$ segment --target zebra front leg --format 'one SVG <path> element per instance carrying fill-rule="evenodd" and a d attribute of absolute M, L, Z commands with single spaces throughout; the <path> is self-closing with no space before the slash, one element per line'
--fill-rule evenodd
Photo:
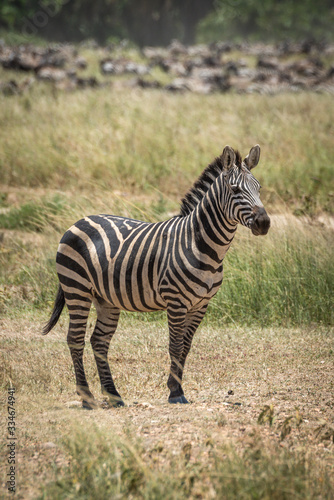
<path fill-rule="evenodd" d="M 86 325 L 90 307 L 90 302 L 80 307 L 76 303 L 72 305 L 71 302 L 78 302 L 67 298 L 66 302 L 68 307 L 70 318 L 69 328 L 67 337 L 67 341 L 70 351 L 74 367 L 76 380 L 76 388 L 77 394 L 81 397 L 83 408 L 92 409 L 97 406 L 96 402 L 89 388 L 84 369 L 83 360 L 83 354 L 85 343 L 85 337 Z"/>
<path fill-rule="evenodd" d="M 100 300 L 95 305 L 97 312 L 97 319 L 94 331 L 91 338 L 91 342 L 98 371 L 101 384 L 102 393 L 108 397 L 108 402 L 110 406 L 115 407 L 124 406 L 124 403 L 114 384 L 107 358 L 110 342 L 116 330 L 120 313 L 119 309 L 111 307 Z"/>
<path fill-rule="evenodd" d="M 183 341 L 183 348 L 182 353 L 180 359 L 180 379 L 182 384 L 182 377 L 187 356 L 189 354 L 192 343 L 192 339 L 206 312 L 208 304 L 200 309 L 195 311 L 191 311 L 187 313 L 185 323 Z"/>
<path fill-rule="evenodd" d="M 183 337 L 186 314 L 186 310 L 181 309 L 180 308 L 169 308 L 167 312 L 168 316 L 169 334 L 169 352 L 171 360 L 171 364 L 170 373 L 167 384 L 170 391 L 168 402 L 172 404 L 180 403 L 183 404 L 187 404 L 188 402 L 184 395 L 182 387 L 182 374 L 183 368 L 181 362 L 181 358 L 183 350 Z"/>

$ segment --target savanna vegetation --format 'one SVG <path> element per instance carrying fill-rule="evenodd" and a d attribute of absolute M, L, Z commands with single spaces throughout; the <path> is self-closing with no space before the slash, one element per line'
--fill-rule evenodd
<path fill-rule="evenodd" d="M 334 496 L 333 347 L 334 230 L 333 141 L 333 96 L 301 92 L 297 94 L 263 95 L 214 94 L 205 96 L 111 86 L 72 92 L 60 92 L 53 86 L 38 81 L 26 94 L 11 96 L 0 95 L 0 340 L 2 403 L 7 407 L 8 387 L 15 386 L 17 438 L 17 498 L 125 498 L 328 499 Z M 229 144 L 246 154 L 255 143 L 261 144 L 261 162 L 254 172 L 263 187 L 260 195 L 273 221 L 267 237 L 254 237 L 241 227 L 225 260 L 225 279 L 195 339 L 186 369 L 184 386 L 192 405 L 167 405 L 168 343 L 165 314 L 124 314 L 110 349 L 110 361 L 118 387 L 127 404 L 126 408 L 85 412 L 75 399 L 72 365 L 66 343 L 66 311 L 54 331 L 44 338 L 39 333 L 49 315 L 57 285 L 54 260 L 58 242 L 65 229 L 82 216 L 94 213 L 112 213 L 153 221 L 165 219 L 178 212 L 180 199 L 205 167 Z M 86 365 L 95 396 L 99 396 L 99 384 L 91 349 L 87 344 Z M 7 438 L 1 450 L 1 469 L 7 477 Z M 7 413 L 1 420 L 2 436 L 7 436 Z M 85 57 L 92 61 L 93 55 L 86 49 Z M 94 327 L 94 310 L 88 328 Z M 6 479 L 1 480 L 6 495 Z"/>
<path fill-rule="evenodd" d="M 273 214 L 273 229 L 266 239 L 253 239 L 242 227 L 226 260 L 226 284 L 214 300 L 208 315 L 210 320 L 238 321 L 244 323 L 280 324 L 287 325 L 313 322 L 330 324 L 332 320 L 331 297 L 334 281 L 331 251 L 333 234 L 327 227 L 333 214 L 332 165 L 333 146 L 331 117 L 334 112 L 331 96 L 302 94 L 298 95 L 260 96 L 215 95 L 204 98 L 194 95 L 171 96 L 161 92 L 139 91 L 128 92 L 106 89 L 52 96 L 49 89 L 42 87 L 31 94 L 3 101 L 1 121 L 3 125 L 0 162 L 3 184 L 1 198 L 0 226 L 17 232 L 18 241 L 27 231 L 36 232 L 41 239 L 35 251 L 43 251 L 44 259 L 38 258 L 24 246 L 24 250 L 5 233 L 2 260 L 3 309 L 10 310 L 18 289 L 24 287 L 29 291 L 27 305 L 45 309 L 45 300 L 51 301 L 56 287 L 53 260 L 58 238 L 71 223 L 87 213 L 117 213 L 152 221 L 164 219 L 178 212 L 179 201 L 206 165 L 221 152 L 225 144 L 231 144 L 246 154 L 250 146 L 260 141 L 262 149 L 262 161 L 256 172 L 263 186 L 262 199 Z M 324 216 L 324 227 L 316 223 L 316 216 Z M 48 242 L 45 246 L 40 244 L 46 233 Z"/>

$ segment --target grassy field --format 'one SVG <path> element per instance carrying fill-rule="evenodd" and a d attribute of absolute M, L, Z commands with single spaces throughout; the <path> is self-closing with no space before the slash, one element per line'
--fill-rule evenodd
<path fill-rule="evenodd" d="M 0 98 L 0 369 L 1 399 L 6 409 L 10 385 L 15 387 L 17 454 L 17 498 L 116 498 L 329 499 L 334 497 L 333 325 L 334 249 L 333 122 L 334 104 L 331 96 L 305 93 L 273 96 L 247 95 L 173 95 L 162 92 L 103 88 L 70 93 L 54 92 L 51 87 L 36 83 L 27 95 Z M 167 405 L 168 344 L 165 314 L 124 314 L 110 349 L 110 360 L 120 392 L 128 405 L 124 408 L 84 412 L 76 399 L 72 365 L 66 343 L 67 314 L 46 338 L 39 334 L 49 315 L 57 285 L 54 260 L 58 241 L 65 230 L 80 217 L 94 213 L 113 213 L 153 221 L 165 219 L 178 212 L 179 201 L 204 168 L 228 143 L 245 154 L 257 142 L 263 148 L 260 164 L 254 172 L 263 186 L 262 198 L 272 218 L 272 228 L 265 238 L 256 238 L 241 227 L 225 261 L 225 279 L 195 339 L 185 373 L 184 391 L 193 404 L 185 407 Z M 88 376 L 96 396 L 101 399 L 91 348 L 87 344 L 86 363 Z M 2 487 L 6 495 L 6 475 L 9 471 L 7 437 L 1 449 Z M 7 412 L 1 419 L 2 435 L 7 436 Z M 94 321 L 94 310 L 88 324 L 91 332 Z"/>
<path fill-rule="evenodd" d="M 198 334 L 188 361 L 184 386 L 190 405 L 168 405 L 166 383 L 169 367 L 165 322 L 159 320 L 149 324 L 124 318 L 112 343 L 109 357 L 117 385 L 127 406 L 119 409 L 84 411 L 74 394 L 73 373 L 64 336 L 66 325 L 65 316 L 52 334 L 42 339 L 38 330 L 42 317 L 26 316 L 21 319 L 1 319 L 1 364 L 2 402 L 6 404 L 8 380 L 12 380 L 16 390 L 17 480 L 17 498 L 161 498 L 292 499 L 331 499 L 334 492 L 333 427 L 333 331 L 315 326 L 289 329 L 277 328 L 262 329 L 237 327 L 221 328 L 203 327 Z M 86 356 L 87 373 L 96 397 L 101 400 L 97 375 L 91 348 L 87 345 Z M 5 476 L 7 451 L 5 446 L 1 453 L 1 467 Z M 6 435 L 6 420 L 1 418 L 2 436 Z"/>
<path fill-rule="evenodd" d="M 194 94 L 172 95 L 157 91 L 120 90 L 107 88 L 76 93 L 64 93 L 50 94 L 50 89 L 36 85 L 29 94 L 10 100 L 0 96 L 2 138 L 0 148 L 0 164 L 2 182 L 10 186 L 42 187 L 50 189 L 63 189 L 87 190 L 93 185 L 109 191 L 111 199 L 114 190 L 130 193 L 137 192 L 150 194 L 155 190 L 176 200 L 182 196 L 205 166 L 221 153 L 224 146 L 228 144 L 246 154 L 252 145 L 260 143 L 264 160 L 258 175 L 265 188 L 267 197 L 288 204 L 300 212 L 315 213 L 324 209 L 332 213 L 334 209 L 332 180 L 333 126 L 334 103 L 331 96 L 309 94 L 268 96 L 252 95 L 239 96 L 231 94 L 202 97 Z"/>

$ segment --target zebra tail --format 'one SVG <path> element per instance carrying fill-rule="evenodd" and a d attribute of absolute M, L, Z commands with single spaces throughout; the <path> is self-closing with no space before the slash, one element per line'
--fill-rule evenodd
<path fill-rule="evenodd" d="M 60 285 L 59 286 L 52 313 L 50 318 L 48 322 L 44 327 L 42 332 L 42 336 L 48 334 L 58 321 L 65 304 L 65 300 L 64 293 Z"/>

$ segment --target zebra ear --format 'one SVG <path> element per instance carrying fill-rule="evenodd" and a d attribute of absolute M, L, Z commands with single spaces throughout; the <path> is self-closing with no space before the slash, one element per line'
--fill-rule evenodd
<path fill-rule="evenodd" d="M 225 146 L 225 147 L 221 156 L 224 171 L 228 171 L 235 164 L 236 156 L 236 155 L 233 149 L 229 146 Z"/>
<path fill-rule="evenodd" d="M 260 158 L 260 146 L 258 145 L 256 145 L 250 149 L 249 153 L 246 157 L 244 161 L 247 166 L 249 169 L 250 170 L 255 167 L 258 163 Z"/>

